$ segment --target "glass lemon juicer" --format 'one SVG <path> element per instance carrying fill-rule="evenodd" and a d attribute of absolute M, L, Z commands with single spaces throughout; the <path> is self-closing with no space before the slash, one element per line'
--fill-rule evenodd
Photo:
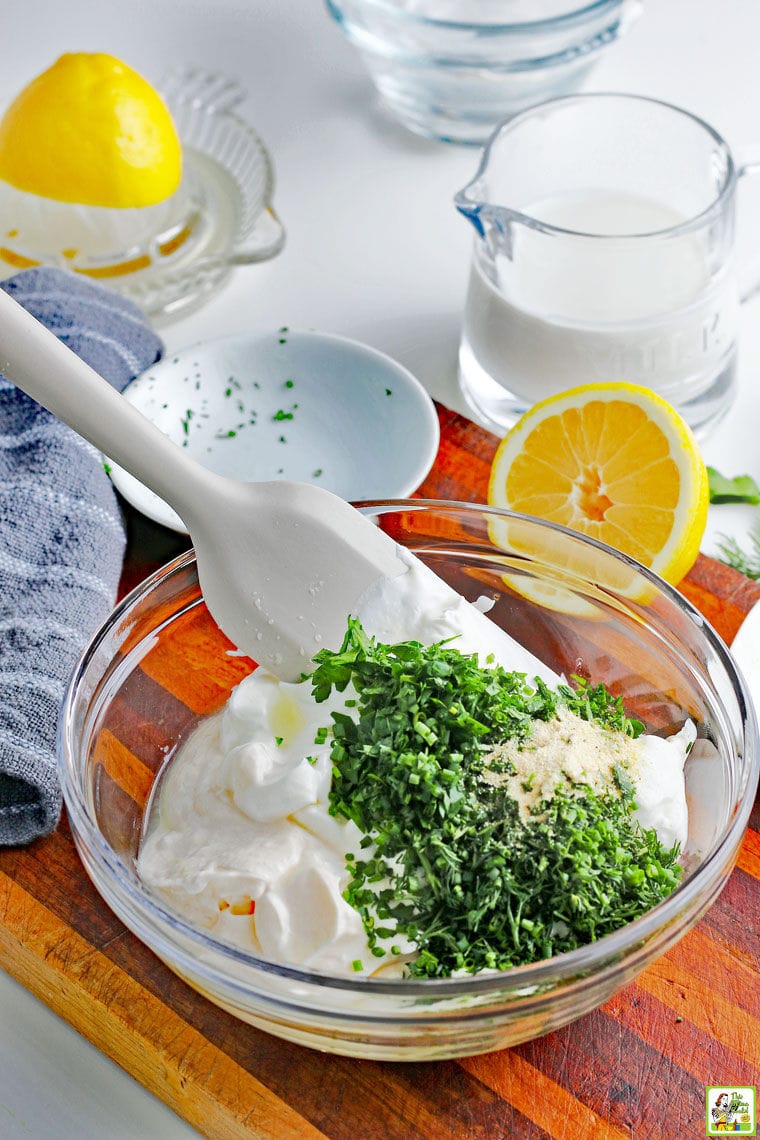
<path fill-rule="evenodd" d="M 159 320 L 179 316 L 200 305 L 236 266 L 272 258 L 284 244 L 284 229 L 272 206 L 273 174 L 271 159 L 261 139 L 233 110 L 245 95 L 241 88 L 228 78 L 195 68 L 173 70 L 158 87 L 171 114 L 184 150 L 182 180 L 174 195 L 154 205 L 130 208 L 99 207 L 59 201 L 30 194 L 0 180 L 0 278 L 38 265 L 54 265 L 105 283 L 133 299 L 149 315 Z"/>

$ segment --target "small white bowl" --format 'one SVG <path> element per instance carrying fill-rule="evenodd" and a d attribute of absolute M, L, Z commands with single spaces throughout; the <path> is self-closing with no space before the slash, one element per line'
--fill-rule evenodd
<path fill-rule="evenodd" d="M 245 481 L 294 480 L 322 486 L 347 500 L 405 498 L 419 487 L 434 461 L 439 441 L 439 423 L 431 397 L 410 372 L 381 352 L 349 339 L 315 332 L 293 332 L 284 328 L 272 332 L 240 335 L 199 344 L 158 362 L 125 388 L 125 397 L 200 464 L 220 474 Z M 108 464 L 113 482 L 124 498 L 149 518 L 177 532 L 187 533 L 179 516 L 161 499 L 118 465 Z"/>

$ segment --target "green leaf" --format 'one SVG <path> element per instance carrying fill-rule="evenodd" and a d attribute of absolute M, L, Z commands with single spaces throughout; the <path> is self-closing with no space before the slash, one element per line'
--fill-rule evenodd
<path fill-rule="evenodd" d="M 760 504 L 760 489 L 754 479 L 749 475 L 741 475 L 730 479 L 724 476 L 714 468 L 707 466 L 708 471 L 710 502 L 714 504 L 732 503 L 739 503 Z"/>

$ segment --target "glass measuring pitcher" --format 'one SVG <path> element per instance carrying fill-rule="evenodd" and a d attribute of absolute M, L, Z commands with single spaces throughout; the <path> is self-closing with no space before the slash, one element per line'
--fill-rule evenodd
<path fill-rule="evenodd" d="M 476 230 L 459 357 L 460 387 L 477 417 L 500 434 L 534 402 L 573 386 L 602 381 L 627 381 L 651 387 L 676 407 L 699 435 L 728 411 L 736 389 L 736 346 L 740 292 L 734 260 L 736 180 L 751 167 L 737 169 L 727 143 L 706 123 L 680 108 L 641 96 L 592 94 L 560 98 L 530 109 L 501 127 L 485 149 L 475 178 L 455 196 L 455 204 Z"/>

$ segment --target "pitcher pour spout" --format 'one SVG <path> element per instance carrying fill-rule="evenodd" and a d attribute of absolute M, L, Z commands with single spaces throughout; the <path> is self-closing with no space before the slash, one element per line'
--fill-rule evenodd
<path fill-rule="evenodd" d="M 485 245 L 491 258 L 498 253 L 508 257 L 512 255 L 514 225 L 530 221 L 503 203 L 503 193 L 495 193 L 489 173 L 492 149 L 498 141 L 498 133 L 484 149 L 479 166 L 474 176 L 454 197 L 454 204 L 459 213 L 472 224 L 478 237 Z"/>
<path fill-rule="evenodd" d="M 479 237 L 485 238 L 486 230 L 482 216 L 483 206 L 482 202 L 470 195 L 477 183 L 471 182 L 454 196 L 454 203 L 457 210 L 472 223 Z"/>
<path fill-rule="evenodd" d="M 514 225 L 518 219 L 514 211 L 500 205 L 496 205 L 473 197 L 478 188 L 477 182 L 472 182 L 455 196 L 454 203 L 456 208 L 473 226 L 479 239 L 484 243 L 489 255 L 493 258 L 498 253 L 511 259 Z"/>

